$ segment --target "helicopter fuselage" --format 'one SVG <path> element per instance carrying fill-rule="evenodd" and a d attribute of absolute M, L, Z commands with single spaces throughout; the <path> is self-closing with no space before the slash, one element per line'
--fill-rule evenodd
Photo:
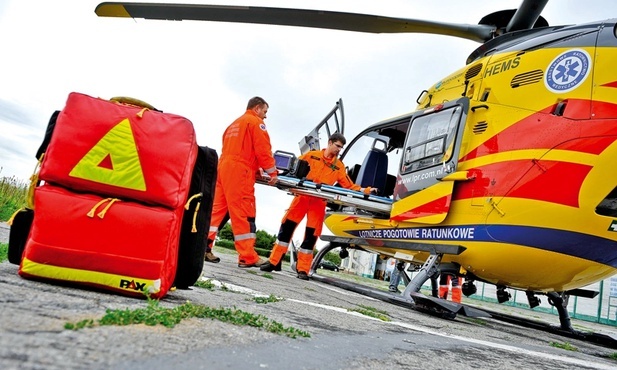
<path fill-rule="evenodd" d="M 387 172 L 374 178 L 386 177 L 384 196 L 392 196 L 393 202 L 390 215 L 373 215 L 365 213 L 329 212 L 325 225 L 336 235 L 427 244 L 449 244 L 466 247 L 460 255 L 444 255 L 441 261 L 457 264 L 462 274 L 495 284 L 531 291 L 563 291 L 583 287 L 617 273 L 617 119 L 617 71 L 613 67 L 617 54 L 614 20 L 602 23 L 559 28 L 535 37 L 528 31 L 519 39 L 511 38 L 435 84 L 419 97 L 417 111 L 372 125 L 352 141 L 341 159 L 351 168 L 365 165 L 358 153 L 369 150 L 387 157 Z M 422 264 L 430 256 L 427 252 L 363 244 L 364 249 Z"/>

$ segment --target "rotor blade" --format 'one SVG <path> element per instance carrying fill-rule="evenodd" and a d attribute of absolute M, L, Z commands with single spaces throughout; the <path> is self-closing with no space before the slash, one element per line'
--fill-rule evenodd
<path fill-rule="evenodd" d="M 493 37 L 495 28 L 487 25 L 454 24 L 430 21 L 331 11 L 262 7 L 188 4 L 103 2 L 97 6 L 95 12 L 98 16 L 107 17 L 124 17 L 166 20 L 194 20 L 264 24 L 332 29 L 372 33 L 424 33 L 437 34 L 458 37 L 479 42 L 483 42 Z"/>
<path fill-rule="evenodd" d="M 539 18 L 541 13 L 548 1 L 549 0 L 524 0 L 511 19 L 506 28 L 506 32 L 511 32 L 520 30 L 531 29 Z"/>

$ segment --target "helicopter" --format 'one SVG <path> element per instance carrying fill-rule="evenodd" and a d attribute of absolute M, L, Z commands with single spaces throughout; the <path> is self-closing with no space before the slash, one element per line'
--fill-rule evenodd
<path fill-rule="evenodd" d="M 567 308 L 569 296 L 594 297 L 598 293 L 582 288 L 617 273 L 617 171 L 612 169 L 617 150 L 617 74 L 611 64 L 617 57 L 616 19 L 564 26 L 551 26 L 540 14 L 549 0 L 523 0 L 519 8 L 489 13 L 476 25 L 460 24 L 342 12 L 267 7 L 145 3 L 103 2 L 94 10 L 98 16 L 175 20 L 198 20 L 282 25 L 373 33 L 429 33 L 472 40 L 481 44 L 466 58 L 465 65 L 420 92 L 413 111 L 371 125 L 351 140 L 341 156 L 351 178 L 360 185 L 379 188 L 379 195 L 367 197 L 289 177 L 278 187 L 293 194 L 307 194 L 328 199 L 330 206 L 324 223 L 333 234 L 320 237 L 329 244 L 316 255 L 312 271 L 327 252 L 340 247 L 342 256 L 350 249 L 359 249 L 411 263 L 418 271 L 412 279 L 404 275 L 407 286 L 401 297 L 422 305 L 461 313 L 459 306 L 419 294 L 421 285 L 445 272 L 464 277 L 463 295 L 475 294 L 475 281 L 495 284 L 500 304 L 511 298 L 507 288 L 526 292 L 531 308 L 538 304 L 537 295 L 546 295 L 558 311 L 561 329 L 573 332 Z M 304 149 L 317 147 L 318 127 L 300 142 Z M 341 101 L 327 118 L 343 113 Z"/>

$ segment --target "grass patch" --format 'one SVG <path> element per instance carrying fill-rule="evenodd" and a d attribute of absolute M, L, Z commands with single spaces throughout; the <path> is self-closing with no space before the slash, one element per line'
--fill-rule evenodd
<path fill-rule="evenodd" d="M 6 261 L 8 258 L 8 244 L 2 243 L 0 243 L 0 263 Z"/>
<path fill-rule="evenodd" d="M 477 318 L 467 317 L 462 317 L 462 319 L 468 322 L 473 323 L 479 325 L 487 325 L 487 323 L 485 320 Z"/>
<path fill-rule="evenodd" d="M 617 352 L 615 352 L 611 354 L 607 357 L 613 360 L 617 360 Z"/>
<path fill-rule="evenodd" d="M 271 293 L 269 297 L 259 296 L 253 297 L 253 300 L 257 303 L 265 304 L 266 303 L 273 303 L 278 302 L 284 300 L 283 298 L 279 298 L 275 296 L 272 294 Z"/>
<path fill-rule="evenodd" d="M 369 306 L 359 305 L 359 308 L 349 309 L 347 310 L 353 312 L 357 312 L 366 316 L 372 317 L 386 322 L 390 321 L 390 319 L 387 312 L 385 311 L 379 310 L 375 308 Z"/>
<path fill-rule="evenodd" d="M 128 325 L 143 324 L 151 326 L 160 325 L 172 328 L 184 319 L 193 318 L 207 318 L 242 326 L 249 326 L 265 330 L 269 332 L 294 338 L 299 337 L 310 337 L 310 333 L 291 327 L 287 327 L 262 315 L 257 315 L 237 309 L 223 308 L 213 308 L 188 302 L 173 308 L 165 308 L 160 306 L 157 300 L 148 299 L 148 307 L 131 310 L 127 309 L 121 310 L 106 310 L 106 314 L 97 321 L 89 319 L 80 321 L 76 323 L 65 323 L 64 328 L 68 330 L 77 330 L 90 327 L 113 325 L 124 326 Z"/>
<path fill-rule="evenodd" d="M 273 279 L 273 276 L 271 274 L 267 273 L 263 273 L 261 276 L 265 277 L 263 278 Z"/>
<path fill-rule="evenodd" d="M 17 210 L 26 206 L 27 202 L 28 183 L 13 176 L 11 177 L 4 177 L 0 178 L 0 221 L 7 221 L 13 214 Z M 0 173 L 2 169 L 0 168 Z"/>
<path fill-rule="evenodd" d="M 212 279 L 202 280 L 201 279 L 196 282 L 195 282 L 194 286 L 210 290 L 214 290 L 215 286 L 211 280 Z"/>
<path fill-rule="evenodd" d="M 574 346 L 567 342 L 560 343 L 558 342 L 550 342 L 550 346 L 557 348 L 559 348 L 570 351 L 578 351 L 578 349 Z"/>

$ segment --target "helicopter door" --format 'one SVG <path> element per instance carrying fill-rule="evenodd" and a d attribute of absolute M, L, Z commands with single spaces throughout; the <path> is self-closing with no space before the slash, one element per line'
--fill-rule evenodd
<path fill-rule="evenodd" d="M 342 99 L 339 99 L 333 108 L 316 127 L 311 130 L 299 143 L 301 155 L 312 150 L 318 150 L 321 148 L 320 141 L 323 137 L 320 136 L 321 130 L 325 130 L 325 138 L 326 142 L 331 135 L 337 132 L 344 135 L 344 112 Z"/>
<path fill-rule="evenodd" d="M 616 91 L 617 71 L 614 67 L 615 63 L 615 49 L 617 46 L 617 30 L 612 27 L 601 27 L 599 33 L 593 61 L 594 65 L 592 71 L 593 75 L 592 96 L 592 116 L 594 119 L 617 118 L 617 110 L 614 109 L 612 103 L 600 103 L 603 102 L 614 102 L 617 97 Z"/>
<path fill-rule="evenodd" d="M 413 115 L 405 143 L 399 174 L 394 191 L 394 199 L 390 219 L 401 222 L 406 221 L 431 224 L 437 224 L 442 222 L 448 214 L 455 180 L 466 180 L 466 174 L 455 173 L 466 114 L 469 103 L 468 98 L 462 98 L 455 102 L 449 103 L 431 108 Z"/>

